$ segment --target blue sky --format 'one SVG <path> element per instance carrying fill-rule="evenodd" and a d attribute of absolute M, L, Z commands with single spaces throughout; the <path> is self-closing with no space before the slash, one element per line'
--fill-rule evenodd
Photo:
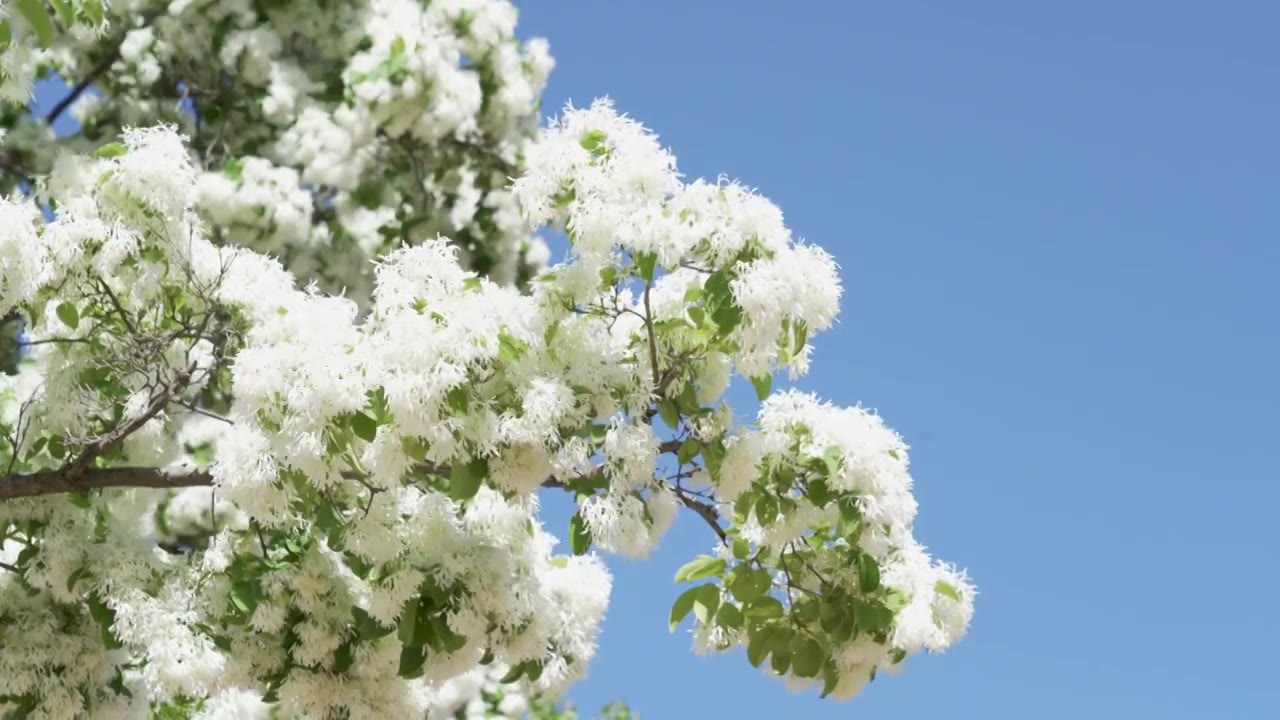
<path fill-rule="evenodd" d="M 689 177 L 728 173 L 778 201 L 795 233 L 834 252 L 844 269 L 846 292 L 840 326 L 818 338 L 813 372 L 798 385 L 838 402 L 876 407 L 910 442 L 921 510 L 916 533 L 941 556 L 968 568 L 982 591 L 970 636 L 944 656 L 914 658 L 900 677 L 883 677 L 849 705 L 793 694 L 749 666 L 741 655 L 695 658 L 687 634 L 666 629 L 674 569 L 713 541 L 694 518 L 681 518 L 655 557 L 639 563 L 615 559 L 614 599 L 592 675 L 570 695 L 586 710 L 625 697 L 649 720 L 726 716 L 738 718 L 1251 718 L 1280 717 L 1273 648 L 1280 643 L 1278 539 L 1270 524 L 1280 493 L 1274 408 L 1280 405 L 1278 194 L 1280 190 L 1280 5 L 1265 2 L 1087 1 L 1068 3 L 897 0 L 893 3 L 648 0 L 641 2 L 523 2 L 522 33 L 548 37 L 558 60 L 544 107 L 606 95 L 661 134 Z M 563 532 L 568 502 L 549 503 L 547 524 Z M 749 410 L 749 389 L 735 396 Z"/>
<path fill-rule="evenodd" d="M 524 2 L 521 32 L 548 37 L 557 62 L 544 107 L 606 95 L 662 135 L 690 177 L 728 173 L 778 201 L 795 233 L 832 251 L 843 266 L 846 288 L 839 327 L 818 338 L 813 373 L 798 384 L 838 402 L 876 407 L 910 442 L 921 512 L 916 533 L 941 556 L 967 567 L 982 591 L 969 637 L 945 656 L 914 658 L 903 675 L 882 678 L 849 705 L 792 694 L 736 656 L 693 657 L 687 636 L 665 628 L 675 567 L 712 541 L 705 527 L 684 517 L 648 562 L 611 561 L 617 576 L 613 604 L 592 675 L 571 694 L 585 709 L 624 696 L 649 720 L 709 717 L 897 718 L 1280 718 L 1273 648 L 1280 642 L 1278 536 L 1270 525 L 1280 493 L 1276 458 L 1280 304 L 1280 139 L 1280 5 L 1263 2 L 1098 1 L 1065 3 L 983 2 L 755 2 L 648 0 L 641 2 Z"/>

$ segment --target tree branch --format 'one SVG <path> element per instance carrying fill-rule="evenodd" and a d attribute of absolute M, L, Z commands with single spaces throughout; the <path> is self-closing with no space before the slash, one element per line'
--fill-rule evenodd
<path fill-rule="evenodd" d="M 92 468 L 73 473 L 72 468 L 12 475 L 0 481 L 0 502 L 21 498 L 66 493 L 78 493 L 97 489 L 130 487 L 159 489 L 206 486 L 212 486 L 212 477 L 207 471 L 170 472 L 161 468 L 143 467 Z"/>
<path fill-rule="evenodd" d="M 726 533 L 719 523 L 719 514 L 715 507 L 692 497 L 682 488 L 677 486 L 673 488 L 680 501 L 704 520 L 715 532 L 722 544 L 728 545 L 729 541 Z"/>
<path fill-rule="evenodd" d="M 120 50 L 130 31 L 126 29 L 107 51 L 103 58 L 54 106 L 45 117 L 44 122 L 48 125 L 52 125 L 92 84 L 105 74 L 120 56 Z M 144 15 L 141 23 L 136 27 L 141 28 L 147 27 L 154 19 L 157 13 L 151 12 Z"/>

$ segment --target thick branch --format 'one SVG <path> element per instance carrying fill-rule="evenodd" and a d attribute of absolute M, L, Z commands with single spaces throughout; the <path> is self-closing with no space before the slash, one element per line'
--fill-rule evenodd
<path fill-rule="evenodd" d="M 163 489 L 170 488 L 208 486 L 212 485 L 212 476 L 206 472 L 197 470 L 171 473 L 161 468 L 139 467 L 120 467 L 116 468 L 87 469 L 76 473 L 69 469 L 64 469 L 12 475 L 0 481 L 0 502 L 21 498 L 66 493 L 78 493 L 97 489 L 130 487 Z"/>

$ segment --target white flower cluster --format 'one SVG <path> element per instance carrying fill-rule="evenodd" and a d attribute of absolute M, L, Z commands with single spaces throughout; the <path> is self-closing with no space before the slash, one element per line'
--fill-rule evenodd
<path fill-rule="evenodd" d="M 590 547 L 640 557 L 654 549 L 682 505 L 701 515 L 727 543 L 721 557 L 695 566 L 697 577 L 720 577 L 744 609 L 712 585 L 688 601 L 716 648 L 754 639 L 784 612 L 804 620 L 818 607 L 775 597 L 795 585 L 825 597 L 824 617 L 853 618 L 867 632 L 833 643 L 798 636 L 796 678 L 828 666 L 838 696 L 851 696 L 872 672 L 920 649 L 941 650 L 965 631 L 974 593 L 962 574 L 932 561 L 910 536 L 915 511 L 903 444 L 871 414 L 827 407 L 810 396 L 781 392 L 766 399 L 757 428 L 731 432 L 727 406 L 716 406 L 734 369 L 760 383 L 777 370 L 805 371 L 809 335 L 832 324 L 841 292 L 830 255 L 794 241 L 773 204 L 733 183 L 682 182 L 673 159 L 646 130 L 599 102 L 586 111 L 570 110 L 530 148 L 531 166 L 510 191 L 533 224 L 558 223 L 571 234 L 571 257 L 539 274 L 526 294 L 463 269 L 457 244 L 435 236 L 379 256 L 366 314 L 350 298 L 299 288 L 281 262 L 236 244 L 211 242 L 206 221 L 272 237 L 277 247 L 307 241 L 306 175 L 266 160 L 244 161 L 224 179 L 202 174 L 174 129 L 131 130 L 93 159 L 63 157 L 45 183 L 60 213 L 48 224 L 24 201 L 0 202 L 0 310 L 19 308 L 30 317 L 37 385 L 12 380 L 0 395 L 6 432 L 20 426 L 22 471 L 57 468 L 93 453 L 100 466 L 160 465 L 172 472 L 207 472 L 214 487 L 174 493 L 137 489 L 0 503 L 0 532 L 19 543 L 11 572 L 0 571 L 0 618 L 21 612 L 24 622 L 5 622 L 0 697 L 24 697 L 32 712 L 97 715 L 197 701 L 205 717 L 256 716 L 269 706 L 285 716 L 419 717 L 487 666 L 504 667 L 534 692 L 558 692 L 586 672 L 612 587 L 609 573 Z M 402 57 L 352 108 L 404 107 L 412 80 L 438 104 L 435 121 L 394 131 L 434 142 L 465 127 L 472 98 L 446 58 L 433 66 L 418 58 L 435 22 L 464 27 L 456 52 L 479 53 L 510 37 L 512 19 L 498 3 L 375 1 L 365 9 L 403 31 L 378 33 L 358 57 L 366 74 Z M 564 488 L 580 498 L 566 556 L 538 522 L 538 489 Z M 251 77 L 270 77 L 253 36 L 231 53 Z M 85 672 L 51 673 L 67 656 L 51 645 L 58 632 L 75 639 Z M 283 36 L 320 32 L 329 26 L 292 15 L 274 20 Z M 154 541 L 201 535 L 187 554 L 169 554 Z M 206 384 L 227 400 L 219 419 L 200 406 Z M 730 547 L 740 578 L 726 575 Z"/>
<path fill-rule="evenodd" d="M 538 98 L 553 63 L 544 40 L 519 41 L 515 33 L 516 9 L 506 0 L 325 0 L 258 7 L 243 0 L 186 0 L 157 4 L 138 0 L 76 0 L 62 3 L 78 20 L 38 42 L 24 16 L 8 9 L 12 38 L 0 51 L 0 94 L 26 101 L 38 68 L 47 65 L 73 85 L 105 54 L 119 51 L 119 60 L 94 82 L 99 95 L 83 94 L 70 110 L 89 137 L 112 136 L 126 127 L 168 123 L 184 127 L 203 166 L 199 208 L 221 238 L 278 256 L 293 270 L 363 303 L 371 287 L 370 260 L 400 242 L 418 243 L 445 233 L 469 261 L 503 284 L 528 276 L 520 250 L 529 232 L 505 186 L 518 169 L 521 149 L 532 137 Z M 77 135 L 58 141 L 44 134 L 21 133 L 6 139 L 29 174 L 45 173 L 59 145 L 84 152 L 87 141 Z"/>

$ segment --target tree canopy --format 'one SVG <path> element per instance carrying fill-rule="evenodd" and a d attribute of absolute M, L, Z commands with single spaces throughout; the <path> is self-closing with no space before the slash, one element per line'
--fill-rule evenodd
<path fill-rule="evenodd" d="M 966 632 L 975 591 L 963 572 L 933 558 L 911 535 L 915 510 L 907 445 L 875 413 L 772 384 L 808 370 L 815 336 L 834 323 L 843 289 L 830 254 L 793 237 L 775 204 L 736 181 L 685 180 L 654 134 L 601 99 L 538 127 L 539 96 L 553 64 L 545 41 L 516 39 L 516 9 L 502 0 L 53 0 L 9 0 L 0 23 L 4 198 L 0 203 L 0 315 L 7 318 L 0 406 L 0 707 L 16 717 L 445 717 L 538 713 L 588 670 L 610 594 L 607 555 L 647 556 L 681 511 L 699 518 L 708 534 L 676 576 L 668 620 L 673 631 L 691 616 L 695 651 L 745 650 L 746 660 L 791 685 L 845 700 L 916 652 L 945 650 Z M 569 492 L 578 500 L 563 549 L 539 520 L 539 492 Z M 71 83 L 65 98 L 41 118 L 27 107 L 35 79 L 57 75 Z M 749 378 L 761 401 L 754 419 L 734 412 L 724 398 L 733 376 Z M 564 235 L 566 256 L 552 265 L 547 236 Z M 50 127 L 68 113 L 79 127 L 59 136 Z"/>

